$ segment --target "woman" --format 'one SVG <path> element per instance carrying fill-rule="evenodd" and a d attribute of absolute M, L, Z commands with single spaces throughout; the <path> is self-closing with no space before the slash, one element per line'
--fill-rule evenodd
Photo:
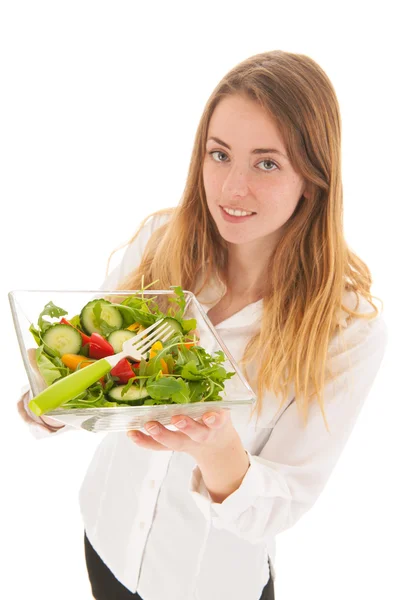
<path fill-rule="evenodd" d="M 176 432 L 154 422 L 146 424 L 147 435 L 142 432 L 108 434 L 97 449 L 80 492 L 88 571 L 95 599 L 192 600 L 264 600 L 274 598 L 275 536 L 293 525 L 310 509 L 322 491 L 346 443 L 382 361 L 387 339 L 387 327 L 370 295 L 371 277 L 368 267 L 345 243 L 342 220 L 341 129 L 338 101 L 331 83 L 321 68 L 308 56 L 273 50 L 251 57 L 232 69 L 215 88 L 200 119 L 183 197 L 177 208 L 157 212 L 144 222 L 129 244 L 120 266 L 109 275 L 101 289 L 137 289 L 158 279 L 157 289 L 178 285 L 194 292 L 236 360 L 240 361 L 249 382 L 257 392 L 257 404 L 247 422 L 239 422 L 227 411 L 205 414 L 200 422 L 179 415 L 172 419 Z"/>

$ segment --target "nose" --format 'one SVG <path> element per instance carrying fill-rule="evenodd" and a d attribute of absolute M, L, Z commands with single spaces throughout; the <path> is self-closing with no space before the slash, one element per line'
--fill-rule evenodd
<path fill-rule="evenodd" d="M 228 173 L 225 178 L 222 190 L 225 197 L 233 198 L 235 196 L 244 196 L 248 195 L 249 190 L 246 172 L 243 168 L 233 166 L 233 167 L 229 169 Z"/>

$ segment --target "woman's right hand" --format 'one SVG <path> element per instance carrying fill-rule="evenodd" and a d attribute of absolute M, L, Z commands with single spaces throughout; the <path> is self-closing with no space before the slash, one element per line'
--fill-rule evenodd
<path fill-rule="evenodd" d="M 29 408 L 28 404 L 31 398 L 30 390 L 27 390 L 20 398 L 17 404 L 17 409 L 20 416 L 25 422 L 29 424 L 33 424 L 41 429 L 45 431 L 52 432 L 56 431 L 66 426 L 51 418 L 44 415 L 38 417 L 31 412 Z"/>
<path fill-rule="evenodd" d="M 23 394 L 17 404 L 17 409 L 20 416 L 26 423 L 37 423 L 37 421 L 32 418 L 26 410 L 25 408 L 25 404 L 29 401 L 29 390 Z"/>

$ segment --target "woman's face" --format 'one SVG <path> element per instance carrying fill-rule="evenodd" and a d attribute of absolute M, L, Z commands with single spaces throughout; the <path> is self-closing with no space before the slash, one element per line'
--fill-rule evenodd
<path fill-rule="evenodd" d="M 203 169 L 203 178 L 208 207 L 222 237 L 231 244 L 244 244 L 260 240 L 277 241 L 282 227 L 293 213 L 304 191 L 305 182 L 293 169 L 286 155 L 286 151 L 279 132 L 272 120 L 254 101 L 235 95 L 223 99 L 217 106 L 210 120 L 206 146 L 206 154 Z M 252 212 L 251 216 L 240 217 L 227 215 L 222 207 Z"/>

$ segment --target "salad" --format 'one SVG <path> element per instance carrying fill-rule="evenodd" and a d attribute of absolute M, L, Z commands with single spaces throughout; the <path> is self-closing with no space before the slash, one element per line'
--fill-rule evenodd
<path fill-rule="evenodd" d="M 183 319 L 186 303 L 181 286 L 171 286 L 175 295 L 156 302 L 154 297 L 144 297 L 143 290 L 127 297 L 119 303 L 100 298 L 92 300 L 85 305 L 79 314 L 67 319 L 68 312 L 50 301 L 39 315 L 36 327 L 32 324 L 29 329 L 37 345 L 34 356 L 37 369 L 47 387 L 77 370 L 85 367 L 102 358 L 121 352 L 123 343 L 163 317 L 175 331 L 164 344 L 159 340 L 154 342 L 146 358 L 137 363 L 129 358 L 123 358 L 103 377 L 80 394 L 63 404 L 60 408 L 65 409 L 151 405 L 202 402 L 222 400 L 221 393 L 224 388 L 224 381 L 234 376 L 235 372 L 227 372 L 222 363 L 227 359 L 221 350 L 211 355 L 202 348 L 196 335 L 196 319 Z M 164 301 L 173 304 L 164 313 L 158 305 Z M 49 321 L 46 316 L 57 320 Z"/>

